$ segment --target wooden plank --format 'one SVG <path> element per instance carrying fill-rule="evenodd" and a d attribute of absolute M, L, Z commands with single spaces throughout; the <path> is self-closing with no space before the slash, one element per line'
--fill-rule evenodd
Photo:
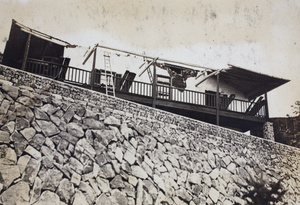
<path fill-rule="evenodd" d="M 153 61 L 152 61 L 145 67 L 144 71 L 143 69 L 142 71 L 139 75 L 140 78 L 148 68 L 149 70 L 149 68 L 153 63 Z"/>
<path fill-rule="evenodd" d="M 156 106 L 162 106 L 167 107 L 184 110 L 192 111 L 198 113 L 203 113 L 210 114 L 215 116 L 216 114 L 216 110 L 217 109 L 204 106 L 194 104 L 190 104 L 181 102 L 171 101 L 164 99 L 157 99 L 156 102 Z M 255 117 L 256 116 L 245 115 L 244 113 L 232 112 L 233 111 L 220 110 L 220 117 L 227 117 L 256 122 L 264 122 L 265 120 L 266 119 Z"/>
<path fill-rule="evenodd" d="M 24 54 L 23 59 L 22 65 L 21 69 L 24 70 L 25 70 L 26 65 L 28 56 L 29 48 L 30 48 L 31 34 L 29 33 L 26 43 Z"/>
<path fill-rule="evenodd" d="M 90 52 L 83 62 L 83 65 L 85 65 L 85 64 L 92 54 L 93 54 L 97 47 L 95 46 Z"/>
<path fill-rule="evenodd" d="M 217 70 L 208 75 L 203 79 L 195 85 L 196 87 L 201 84 L 201 83 L 205 81 L 209 78 L 213 76 L 219 74 L 217 73 L 221 72 L 222 68 L 221 70 Z"/>
<path fill-rule="evenodd" d="M 200 74 L 195 77 L 195 79 L 197 79 L 203 75 L 205 75 L 203 76 L 207 75 L 207 71 L 205 70 L 206 71 L 201 71 Z"/>
<path fill-rule="evenodd" d="M 140 69 L 144 66 L 146 62 L 143 62 L 141 66 L 140 65 L 138 69 Z"/>

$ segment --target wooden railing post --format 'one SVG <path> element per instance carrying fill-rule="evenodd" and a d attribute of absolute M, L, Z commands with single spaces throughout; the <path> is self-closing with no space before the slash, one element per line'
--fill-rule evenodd
<path fill-rule="evenodd" d="M 94 87 L 95 79 L 95 73 L 96 61 L 97 47 L 95 47 L 93 57 L 93 62 L 91 74 L 91 80 L 90 85 L 91 83 L 91 89 L 95 88 Z"/>
<path fill-rule="evenodd" d="M 157 79 L 156 74 L 157 76 L 156 71 L 156 60 L 154 60 L 153 67 L 153 76 L 152 91 L 152 96 L 153 100 L 152 103 L 152 107 L 156 107 L 157 90 Z"/>

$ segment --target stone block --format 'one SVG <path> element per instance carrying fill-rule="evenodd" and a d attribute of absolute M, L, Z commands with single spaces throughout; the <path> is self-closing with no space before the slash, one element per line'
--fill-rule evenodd
<path fill-rule="evenodd" d="M 89 204 L 85 196 L 81 191 L 77 190 L 73 197 L 73 201 L 72 205 L 89 205 Z"/>
<path fill-rule="evenodd" d="M 69 106 L 66 111 L 63 117 L 63 118 L 66 123 L 69 123 L 75 114 L 75 110 L 76 110 L 74 106 Z"/>
<path fill-rule="evenodd" d="M 42 182 L 40 178 L 38 177 L 36 177 L 34 181 L 34 183 L 32 189 L 30 191 L 30 203 L 32 204 L 36 202 L 39 198 L 41 194 L 42 186 Z"/>
<path fill-rule="evenodd" d="M 200 174 L 198 173 L 189 173 L 187 179 L 188 182 L 191 183 L 201 185 L 202 178 Z"/>
<path fill-rule="evenodd" d="M 110 116 L 106 118 L 105 117 L 104 124 L 109 125 L 120 127 L 121 123 L 119 119 L 115 118 L 114 116 Z"/>
<path fill-rule="evenodd" d="M 124 159 L 131 165 L 133 165 L 135 163 L 136 159 L 134 154 L 127 150 L 124 155 Z"/>
<path fill-rule="evenodd" d="M 83 126 L 84 126 L 88 129 L 96 129 L 101 130 L 105 128 L 105 126 L 103 122 L 95 119 L 93 118 L 84 118 L 83 121 Z"/>
<path fill-rule="evenodd" d="M 17 165 L 19 169 L 21 175 L 22 173 L 23 175 L 23 171 L 24 172 L 27 165 L 31 158 L 29 155 L 24 155 L 20 157 L 19 158 L 17 162 Z"/>
<path fill-rule="evenodd" d="M 34 158 L 38 160 L 41 158 L 41 153 L 33 147 L 29 145 L 28 145 L 24 151 L 30 155 Z"/>
<path fill-rule="evenodd" d="M 138 181 L 136 177 L 132 176 L 129 175 L 128 178 L 128 182 L 135 187 L 137 185 Z"/>
<path fill-rule="evenodd" d="M 125 193 L 124 193 L 117 189 L 113 189 L 111 192 L 111 196 L 109 197 L 112 202 L 117 205 L 128 204 L 128 201 L 126 196 Z"/>
<path fill-rule="evenodd" d="M 29 144 L 35 148 L 35 149 L 40 150 L 41 146 L 43 145 L 46 140 L 46 139 L 43 135 L 39 134 L 36 134 L 32 139 Z M 47 139 L 51 141 L 48 137 Z"/>
<path fill-rule="evenodd" d="M 19 169 L 17 165 L 9 165 L 1 164 L 0 168 L 1 184 L 3 184 L 4 189 L 6 189 L 11 185 L 13 181 L 20 177 L 20 173 Z"/>
<path fill-rule="evenodd" d="M 176 196 L 184 200 L 184 201 L 188 201 L 188 202 L 192 200 L 192 196 L 186 191 L 187 190 L 181 187 L 180 189 L 176 191 Z"/>
<path fill-rule="evenodd" d="M 76 123 L 70 122 L 72 123 L 68 123 L 66 126 L 67 132 L 73 136 L 79 138 L 83 137 L 84 136 L 84 132 L 81 126 L 80 126 Z"/>
<path fill-rule="evenodd" d="M 215 203 L 217 203 L 220 195 L 219 191 L 218 191 L 214 188 L 212 187 L 209 192 L 209 196 L 211 200 Z"/>
<path fill-rule="evenodd" d="M 62 138 L 57 147 L 57 149 L 61 154 L 64 154 L 67 149 L 67 148 L 69 144 L 69 142 L 63 139 Z"/>
<path fill-rule="evenodd" d="M 219 168 L 216 168 L 213 170 L 212 171 L 209 175 L 212 179 L 217 179 L 219 176 Z"/>
<path fill-rule="evenodd" d="M 123 159 L 123 153 L 121 149 L 122 148 L 117 147 L 115 150 L 115 156 L 117 160 L 121 163 Z"/>
<path fill-rule="evenodd" d="M 79 186 L 81 179 L 81 175 L 77 174 L 79 173 L 73 172 L 72 173 L 71 180 L 70 181 L 77 186 Z"/>
<path fill-rule="evenodd" d="M 100 176 L 107 179 L 109 178 L 113 178 L 116 175 L 114 170 L 111 164 L 107 163 L 109 164 L 106 164 L 102 166 L 100 166 L 99 176 Z"/>
<path fill-rule="evenodd" d="M 53 191 L 54 192 L 57 188 L 59 184 L 62 179 L 63 175 L 64 174 L 55 168 L 51 169 L 49 169 L 44 173 L 39 175 L 41 175 L 40 177 L 43 183 L 42 189 L 47 190 Z"/>
<path fill-rule="evenodd" d="M 6 115 L 11 103 L 11 102 L 7 100 L 3 100 L 0 106 L 0 114 Z"/>
<path fill-rule="evenodd" d="M 45 112 L 40 108 L 35 107 L 34 110 L 34 114 L 36 119 L 41 120 L 47 120 L 48 122 L 49 118 L 49 117 L 46 112 Z"/>
<path fill-rule="evenodd" d="M 121 176 L 120 175 L 116 175 L 110 182 L 110 187 L 113 189 L 117 189 L 124 188 L 125 186 Z"/>
<path fill-rule="evenodd" d="M 149 176 L 148 175 L 143 168 L 139 167 L 141 166 L 133 165 L 135 166 L 131 166 L 131 174 L 136 177 L 143 179 L 145 179 Z"/>
<path fill-rule="evenodd" d="M 46 113 L 50 116 L 59 110 L 59 108 L 51 104 L 48 103 L 44 105 L 40 108 L 41 110 L 42 111 Z"/>
<path fill-rule="evenodd" d="M 165 184 L 162 178 L 155 174 L 154 173 L 153 180 L 154 182 L 161 190 L 165 192 Z"/>
<path fill-rule="evenodd" d="M 20 134 L 16 131 L 12 134 L 11 139 L 13 140 L 16 154 L 18 155 L 16 156 L 21 156 L 26 147 L 28 143 L 28 141 Z"/>
<path fill-rule="evenodd" d="M 113 205 L 113 204 L 109 197 L 105 196 L 107 195 L 103 193 L 104 194 L 102 194 L 97 198 L 95 202 L 96 204 L 97 205 Z"/>
<path fill-rule="evenodd" d="M 26 141 L 30 141 L 32 139 L 36 132 L 34 128 L 30 127 L 31 128 L 26 128 L 20 131 L 20 133 L 28 140 Z"/>
<path fill-rule="evenodd" d="M 41 130 L 46 137 L 48 137 L 58 134 L 60 131 L 55 124 L 49 121 L 40 120 L 36 120 L 36 121 L 38 125 L 41 129 Z"/>
<path fill-rule="evenodd" d="M 68 167 L 69 169 L 70 167 L 69 172 L 72 172 L 72 170 L 78 173 L 78 174 L 82 174 L 83 168 L 84 168 L 82 163 L 80 161 L 73 157 L 71 157 L 68 162 Z"/>
<path fill-rule="evenodd" d="M 57 195 L 59 196 L 60 200 L 68 204 L 70 203 L 71 197 L 75 194 L 75 190 L 73 185 L 68 179 L 64 178 L 59 183 L 59 185 L 56 191 Z"/>
<path fill-rule="evenodd" d="M 0 195 L 0 202 L 2 202 L 4 204 L 24 204 L 28 205 L 29 203 L 30 198 L 29 197 L 29 192 L 30 188 L 28 184 L 25 182 L 21 181 L 17 183 L 10 187 L 6 190 Z"/>
<path fill-rule="evenodd" d="M 0 129 L 0 143 L 2 143 L 9 144 L 10 140 L 10 136 L 9 132 L 5 131 L 1 131 Z"/>
<path fill-rule="evenodd" d="M 96 194 L 93 189 L 89 184 L 90 183 L 84 182 L 81 181 L 79 185 L 79 190 L 85 195 L 86 199 L 89 204 L 93 204 L 94 200 L 95 202 Z"/>
<path fill-rule="evenodd" d="M 5 84 L 3 84 L 2 87 L 3 90 L 7 92 L 10 97 L 14 99 L 17 99 L 19 95 L 19 88 L 11 85 Z"/>
<path fill-rule="evenodd" d="M 96 180 L 98 184 L 99 189 L 104 193 L 106 193 L 110 192 L 111 188 L 110 189 L 110 184 L 108 180 L 104 178 L 102 178 L 98 176 L 97 178 L 96 176 Z"/>
<path fill-rule="evenodd" d="M 8 134 L 3 133 L 5 132 L 9 132 L 11 135 L 14 131 L 15 127 L 15 122 L 13 121 L 9 121 L 11 122 L 8 122 L 4 125 L 3 126 L 0 131 L 0 136 L 2 136 L 2 137 Z M 0 118 L 1 120 L 1 116 L 0 114 Z M 1 137 L 0 139 L 1 141 Z"/>
<path fill-rule="evenodd" d="M 47 190 L 43 192 L 42 193 L 39 199 L 38 200 L 35 204 L 40 205 L 46 205 L 51 204 L 56 205 L 60 205 L 60 200 L 58 195 L 50 191 Z"/>
<path fill-rule="evenodd" d="M 30 125 L 28 120 L 22 117 L 17 117 L 16 120 L 16 124 L 15 129 L 17 130 L 21 130 L 25 128 L 28 128 Z"/>

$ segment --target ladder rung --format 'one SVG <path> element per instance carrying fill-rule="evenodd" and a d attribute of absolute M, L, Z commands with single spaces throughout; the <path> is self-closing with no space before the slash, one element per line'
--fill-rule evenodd
<path fill-rule="evenodd" d="M 104 55 L 104 61 L 105 71 L 106 85 L 105 83 L 106 93 L 107 95 L 110 94 L 114 96 L 115 98 L 115 93 L 114 80 L 114 76 L 111 69 L 110 56 L 105 54 Z"/>

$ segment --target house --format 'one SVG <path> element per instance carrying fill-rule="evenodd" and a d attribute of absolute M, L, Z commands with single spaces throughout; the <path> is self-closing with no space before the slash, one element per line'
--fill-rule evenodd
<path fill-rule="evenodd" d="M 13 20 L 11 31 L 3 56 L 3 64 L 30 72 L 61 80 L 65 82 L 91 89 L 121 98 L 175 113 L 196 119 L 243 132 L 250 131 L 255 135 L 263 137 L 262 128 L 269 121 L 268 100 L 267 93 L 272 90 L 288 82 L 288 80 L 270 76 L 232 65 L 227 68 L 217 70 L 196 65 L 159 58 L 103 46 L 97 44 L 89 53 L 83 63 L 85 63 L 93 56 L 93 64 L 90 71 L 75 67 L 69 66 L 70 59 L 64 57 L 64 47 L 76 47 L 69 43 L 26 27 Z M 97 49 L 102 49 L 142 58 L 141 65 L 137 69 L 125 70 L 121 74 L 119 68 L 112 67 L 109 54 L 104 54 L 104 66 L 100 68 L 96 67 Z M 147 80 L 138 80 L 142 77 L 148 76 Z"/>
<path fill-rule="evenodd" d="M 34 72 L 38 74 L 48 76 L 54 78 L 54 77 L 58 78 L 59 77 L 63 78 L 63 73 L 69 65 L 70 59 L 64 57 L 64 51 L 65 47 L 75 47 L 69 43 L 30 28 L 23 25 L 12 19 L 12 24 L 10 34 L 4 51 L 3 56 L 2 64 L 30 72 Z M 64 67 L 63 71 L 59 73 L 61 67 Z"/>

